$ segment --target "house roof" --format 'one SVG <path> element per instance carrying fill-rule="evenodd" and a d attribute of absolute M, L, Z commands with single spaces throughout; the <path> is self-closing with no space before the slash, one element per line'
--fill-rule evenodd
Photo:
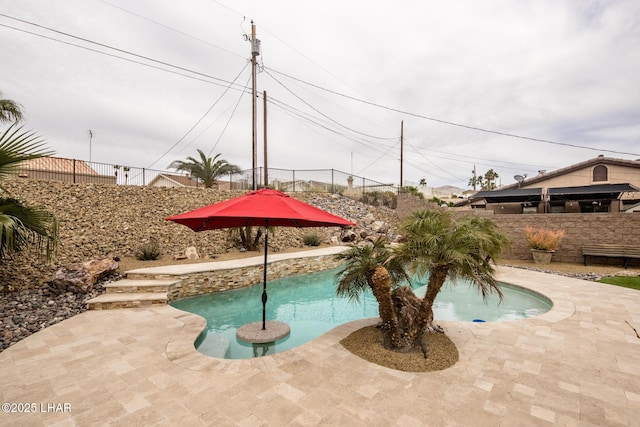
<path fill-rule="evenodd" d="M 564 175 L 574 171 L 601 164 L 623 166 L 640 169 L 640 160 L 630 160 L 606 157 L 601 155 L 597 157 L 549 172 L 542 173 L 534 177 L 525 179 L 521 185 L 529 186 L 549 179 L 555 177 Z M 519 183 L 514 183 L 502 187 L 501 189 L 507 189 L 518 188 Z"/>
<path fill-rule="evenodd" d="M 32 170 L 47 171 L 72 174 L 73 173 L 87 175 L 99 175 L 96 171 L 91 168 L 85 161 L 70 159 L 50 157 L 44 157 L 27 160 L 21 163 L 18 167 L 19 170 Z"/>
<path fill-rule="evenodd" d="M 542 188 L 517 188 L 513 189 L 504 189 L 488 191 L 481 191 L 470 197 L 474 201 L 480 199 L 485 199 L 487 203 L 498 203 L 521 202 L 538 202 L 542 200 Z"/>
<path fill-rule="evenodd" d="M 624 192 L 628 192 L 639 191 L 636 187 L 627 183 L 622 184 L 602 184 L 586 186 L 563 187 L 553 188 L 549 188 L 548 192 L 551 200 L 578 200 L 587 198 L 600 199 L 616 199 Z"/>
<path fill-rule="evenodd" d="M 172 182 L 179 186 L 188 187 L 194 187 L 198 184 L 188 176 L 181 175 L 167 174 L 160 174 L 154 178 L 149 184 L 151 187 L 153 184 L 161 179 L 164 179 Z"/>

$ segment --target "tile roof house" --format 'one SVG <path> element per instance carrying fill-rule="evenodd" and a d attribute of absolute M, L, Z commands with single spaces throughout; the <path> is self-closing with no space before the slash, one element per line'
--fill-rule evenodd
<path fill-rule="evenodd" d="M 537 176 L 490 191 L 481 191 L 470 197 L 471 207 L 492 210 L 497 213 L 573 213 L 622 212 L 640 202 L 640 160 L 627 160 L 601 156 L 549 172 L 541 171 Z"/>
<path fill-rule="evenodd" d="M 15 173 L 17 177 L 22 178 L 41 180 L 51 180 L 78 183 L 89 183 L 116 184 L 116 177 L 112 175 L 101 175 L 89 166 L 87 162 L 81 160 L 51 157 L 44 157 L 34 159 L 26 160 L 19 165 Z"/>
<path fill-rule="evenodd" d="M 165 173 L 161 173 L 151 180 L 148 185 L 154 187 L 204 187 L 197 179 L 193 179 L 187 175 L 180 175 Z M 213 187 L 215 189 L 229 189 L 230 185 L 229 181 L 217 180 Z"/>
<path fill-rule="evenodd" d="M 155 187 L 198 187 L 197 180 L 192 180 L 190 176 L 170 174 L 159 174 L 149 182 L 148 186 Z"/>

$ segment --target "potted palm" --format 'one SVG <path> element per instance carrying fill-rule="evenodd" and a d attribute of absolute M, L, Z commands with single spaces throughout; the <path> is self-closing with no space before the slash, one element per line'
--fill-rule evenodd
<path fill-rule="evenodd" d="M 525 229 L 527 244 L 531 250 L 534 262 L 538 264 L 547 264 L 551 262 L 552 255 L 559 246 L 565 234 L 564 230 L 553 230 L 542 228 L 534 228 L 529 226 Z"/>

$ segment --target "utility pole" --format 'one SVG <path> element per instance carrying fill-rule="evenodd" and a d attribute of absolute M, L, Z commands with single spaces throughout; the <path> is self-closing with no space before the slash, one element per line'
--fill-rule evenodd
<path fill-rule="evenodd" d="M 257 100 L 256 85 L 256 70 L 257 62 L 256 58 L 260 53 L 260 41 L 256 37 L 256 28 L 252 19 L 251 24 L 251 54 L 252 76 L 252 182 L 252 189 L 257 190 L 257 115 L 256 98 Z"/>
<path fill-rule="evenodd" d="M 403 125 L 404 121 L 401 121 L 401 125 L 400 144 L 400 188 L 404 187 L 403 186 L 403 131 L 404 127 Z"/>
<path fill-rule="evenodd" d="M 268 187 L 268 172 L 267 149 L 267 94 L 266 89 L 263 93 L 263 121 L 264 121 L 263 125 L 264 151 L 264 184 L 265 188 Z"/>

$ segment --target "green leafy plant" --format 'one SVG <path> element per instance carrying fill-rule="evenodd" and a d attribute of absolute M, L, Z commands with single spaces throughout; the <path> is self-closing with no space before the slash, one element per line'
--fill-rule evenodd
<path fill-rule="evenodd" d="M 565 234 L 564 230 L 553 230 L 542 228 L 535 228 L 528 226 L 525 230 L 528 247 L 532 249 L 548 251 L 553 251 L 558 248 Z"/>
<path fill-rule="evenodd" d="M 145 243 L 139 247 L 136 253 L 136 258 L 139 260 L 144 261 L 157 260 L 161 254 L 159 244 L 154 240 L 152 240 L 146 243 Z"/>
<path fill-rule="evenodd" d="M 308 233 L 310 234 L 305 234 L 303 237 L 303 241 L 304 245 L 309 246 L 319 246 L 321 243 L 321 238 L 318 234 L 314 233 Z"/>

